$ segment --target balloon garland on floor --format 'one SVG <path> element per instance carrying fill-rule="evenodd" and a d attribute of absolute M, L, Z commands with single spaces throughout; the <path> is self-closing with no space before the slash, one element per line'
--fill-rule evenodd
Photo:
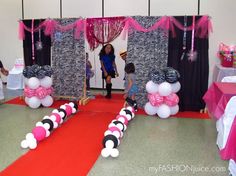
<path fill-rule="evenodd" d="M 148 92 L 148 96 L 149 102 L 146 103 L 144 107 L 145 112 L 149 115 L 155 115 L 157 114 L 160 118 L 164 119 L 170 117 L 170 115 L 175 115 L 179 110 L 178 101 L 179 103 L 179 98 L 177 94 L 176 93 L 180 90 L 181 86 L 178 80 L 180 77 L 180 75 L 178 71 L 170 67 L 168 67 L 162 70 L 154 71 L 152 71 L 149 75 L 150 79 L 151 80 L 147 82 L 146 87 L 146 91 Z"/>
<path fill-rule="evenodd" d="M 52 84 L 52 79 L 51 77 L 53 72 L 51 67 L 48 65 L 43 66 L 35 65 L 31 65 L 33 66 L 28 66 L 23 70 L 23 74 L 25 78 L 25 87 L 24 91 L 25 101 L 28 106 L 34 109 L 38 108 L 41 104 L 45 107 L 47 107 L 51 106 L 53 102 L 53 97 L 52 99 L 51 95 L 53 91 Z"/>
<path fill-rule="evenodd" d="M 76 103 L 72 102 L 70 102 L 70 103 L 62 105 L 61 105 L 59 109 L 54 109 L 51 114 L 50 116 L 44 116 L 43 120 L 39 122 L 37 122 L 35 127 L 33 128 L 31 133 L 27 133 L 24 140 L 21 142 L 21 146 L 22 148 L 26 148 L 35 149 L 37 146 L 38 142 L 42 141 L 43 140 L 49 136 L 53 130 L 54 129 L 58 128 L 58 126 L 64 122 L 70 115 L 75 114 L 78 110 L 78 106 Z"/>
<path fill-rule="evenodd" d="M 102 142 L 103 146 L 103 148 L 101 152 L 102 157 L 106 158 L 110 156 L 113 157 L 118 157 L 119 155 L 119 150 L 117 149 L 118 145 L 119 147 L 120 141 L 123 136 L 124 131 L 126 130 L 129 122 L 130 121 L 135 117 L 135 111 L 133 107 L 129 106 L 125 108 L 122 108 L 119 113 L 114 120 L 112 120 L 108 127 L 107 131 L 104 133 L 104 137 Z"/>

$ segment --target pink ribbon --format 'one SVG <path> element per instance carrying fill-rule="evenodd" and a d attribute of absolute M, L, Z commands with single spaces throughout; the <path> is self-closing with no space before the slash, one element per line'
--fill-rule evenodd
<path fill-rule="evenodd" d="M 24 40 L 25 38 L 24 28 L 24 24 L 23 21 L 21 21 L 19 22 L 18 33 L 18 37 L 20 40 Z"/>
<path fill-rule="evenodd" d="M 42 99 L 46 97 L 47 95 L 51 95 L 53 93 L 53 89 L 52 87 L 48 88 L 43 87 L 41 86 L 36 89 L 30 89 L 30 88 L 26 86 L 24 90 L 24 96 L 30 98 L 34 96 L 35 96 L 40 99 Z"/>
<path fill-rule="evenodd" d="M 32 59 L 34 62 L 35 58 L 35 54 L 34 41 L 34 19 L 32 19 L 31 30 L 32 44 Z"/>
<path fill-rule="evenodd" d="M 178 98 L 177 94 L 173 93 L 168 96 L 162 96 L 158 93 L 154 93 L 156 94 L 148 94 L 148 98 L 150 103 L 151 103 L 152 106 L 159 106 L 163 104 L 165 104 L 169 106 L 173 106 L 177 105 L 179 101 L 179 96 Z"/>

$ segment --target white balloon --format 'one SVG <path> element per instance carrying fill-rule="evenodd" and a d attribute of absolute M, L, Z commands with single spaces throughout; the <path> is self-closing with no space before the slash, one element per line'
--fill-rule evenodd
<path fill-rule="evenodd" d="M 119 150 L 115 148 L 113 150 L 112 148 L 110 155 L 111 153 L 111 157 L 118 157 L 119 155 Z"/>
<path fill-rule="evenodd" d="M 104 148 L 105 149 L 102 149 L 101 153 L 102 157 L 107 158 L 110 154 L 110 153 L 108 149 Z"/>
<path fill-rule="evenodd" d="M 167 104 L 163 104 L 159 106 L 157 111 L 157 115 L 161 118 L 168 118 L 171 114 L 171 112 L 169 106 L 165 105 Z"/>
<path fill-rule="evenodd" d="M 157 107 L 153 106 L 152 106 L 150 102 L 147 102 L 144 107 L 145 112 L 149 115 L 155 115 L 157 112 Z"/>
<path fill-rule="evenodd" d="M 172 90 L 172 92 L 176 93 L 180 90 L 181 86 L 179 82 L 178 82 L 171 84 Z"/>
<path fill-rule="evenodd" d="M 44 77 L 44 78 L 40 80 L 40 84 L 42 87 L 49 88 L 52 86 L 52 78 L 47 76 Z"/>
<path fill-rule="evenodd" d="M 44 126 L 42 122 L 38 122 L 37 121 L 36 126 L 40 126 L 43 127 Z"/>
<path fill-rule="evenodd" d="M 174 115 L 178 113 L 179 111 L 179 105 L 175 105 L 177 106 L 170 107 L 171 115 Z"/>
<path fill-rule="evenodd" d="M 22 142 L 21 140 L 21 147 L 25 149 L 26 148 L 28 148 L 28 144 L 27 140 L 23 140 Z"/>
<path fill-rule="evenodd" d="M 167 96 L 171 94 L 172 93 L 172 89 L 171 84 L 167 82 L 164 82 L 160 84 L 158 90 L 160 95 L 163 96 Z"/>
<path fill-rule="evenodd" d="M 113 133 L 109 130 L 107 130 L 106 132 L 105 130 L 104 136 L 106 136 L 110 134 L 111 134 Z"/>
<path fill-rule="evenodd" d="M 50 131 L 46 130 L 46 137 L 50 136 Z"/>
<path fill-rule="evenodd" d="M 48 123 L 44 123 L 43 126 L 45 130 L 49 130 L 50 129 L 50 125 Z"/>
<path fill-rule="evenodd" d="M 29 103 L 29 98 L 27 97 L 25 97 L 25 102 L 28 106 L 29 104 L 28 101 Z"/>
<path fill-rule="evenodd" d="M 28 78 L 24 78 L 24 85 L 27 86 L 28 86 Z"/>
<path fill-rule="evenodd" d="M 154 83 L 153 81 L 148 81 L 146 85 L 146 91 L 149 93 L 157 93 L 158 91 L 158 89 L 159 85 Z"/>
<path fill-rule="evenodd" d="M 28 79 L 28 87 L 31 89 L 36 89 L 40 86 L 40 82 L 38 78 L 34 77 L 32 77 Z"/>
<path fill-rule="evenodd" d="M 107 142 L 106 140 L 105 146 L 106 148 L 111 149 L 114 147 L 114 144 L 112 140 L 108 140 Z"/>
<path fill-rule="evenodd" d="M 112 133 L 115 137 L 116 136 L 117 139 L 122 137 L 122 134 L 117 131 L 115 131 Z"/>
<path fill-rule="evenodd" d="M 31 149 L 35 149 L 37 147 L 37 143 L 35 139 L 35 142 L 34 140 L 30 140 L 29 142 L 28 140 L 30 150 Z"/>
<path fill-rule="evenodd" d="M 41 99 L 41 102 L 44 107 L 48 107 L 52 105 L 53 103 L 53 98 L 51 96 L 47 95 L 44 99 Z"/>
<path fill-rule="evenodd" d="M 39 108 L 39 107 L 41 104 L 40 100 L 36 97 L 35 96 L 30 98 L 29 99 L 28 104 L 30 105 L 28 106 L 34 109 Z"/>
<path fill-rule="evenodd" d="M 26 136 L 26 140 L 28 140 L 35 139 L 33 134 L 31 133 L 27 133 Z"/>

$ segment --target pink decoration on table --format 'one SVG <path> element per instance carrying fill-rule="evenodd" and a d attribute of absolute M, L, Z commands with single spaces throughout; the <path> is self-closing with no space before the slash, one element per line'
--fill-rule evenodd
<path fill-rule="evenodd" d="M 51 117 L 53 114 L 56 118 L 55 122 L 58 124 L 60 124 L 61 120 L 61 118 L 60 114 L 56 113 L 52 113 L 50 117 Z"/>
<path fill-rule="evenodd" d="M 129 121 L 128 120 L 126 116 L 122 115 L 117 115 L 116 118 L 116 120 L 119 120 L 119 118 L 123 118 L 124 119 L 124 123 L 127 127 Z"/>
<path fill-rule="evenodd" d="M 225 108 L 227 104 L 231 97 L 236 95 L 236 84 L 234 83 L 228 83 L 218 82 L 214 82 L 209 88 L 205 94 L 203 98 L 204 102 L 205 101 L 209 112 L 215 120 L 217 120 L 221 118 L 224 113 Z"/>
<path fill-rule="evenodd" d="M 177 94 L 173 93 L 168 96 L 164 97 L 164 103 L 168 105 L 169 106 L 176 106 L 179 102 L 179 96 L 178 98 Z"/>
<path fill-rule="evenodd" d="M 39 141 L 43 140 L 46 136 L 46 130 L 41 126 L 36 126 L 32 131 L 33 134 L 35 139 L 38 141 Z"/>
<path fill-rule="evenodd" d="M 160 93 L 156 93 L 154 94 L 148 94 L 148 98 L 150 103 L 151 103 L 152 106 L 159 106 L 164 103 L 164 97 L 159 94 Z"/>
<path fill-rule="evenodd" d="M 67 116 L 68 116 L 72 114 L 72 107 L 70 105 L 66 104 L 65 103 L 66 109 L 65 109 Z"/>
<path fill-rule="evenodd" d="M 232 160 L 236 161 L 236 139 L 235 141 L 236 137 L 236 117 L 235 117 L 231 127 L 229 135 L 224 149 L 220 150 L 220 155 L 222 160 L 227 160 L 234 159 Z"/>

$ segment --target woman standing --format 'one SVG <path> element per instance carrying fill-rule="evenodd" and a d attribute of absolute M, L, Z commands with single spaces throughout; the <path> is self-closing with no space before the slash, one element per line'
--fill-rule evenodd
<path fill-rule="evenodd" d="M 110 44 L 106 44 L 101 50 L 99 55 L 100 57 L 101 66 L 102 74 L 103 79 L 105 79 L 106 85 L 107 95 L 105 97 L 109 99 L 111 98 L 111 94 L 112 86 L 111 79 L 119 76 L 118 72 L 117 71 L 117 67 L 115 62 L 114 47 Z"/>

